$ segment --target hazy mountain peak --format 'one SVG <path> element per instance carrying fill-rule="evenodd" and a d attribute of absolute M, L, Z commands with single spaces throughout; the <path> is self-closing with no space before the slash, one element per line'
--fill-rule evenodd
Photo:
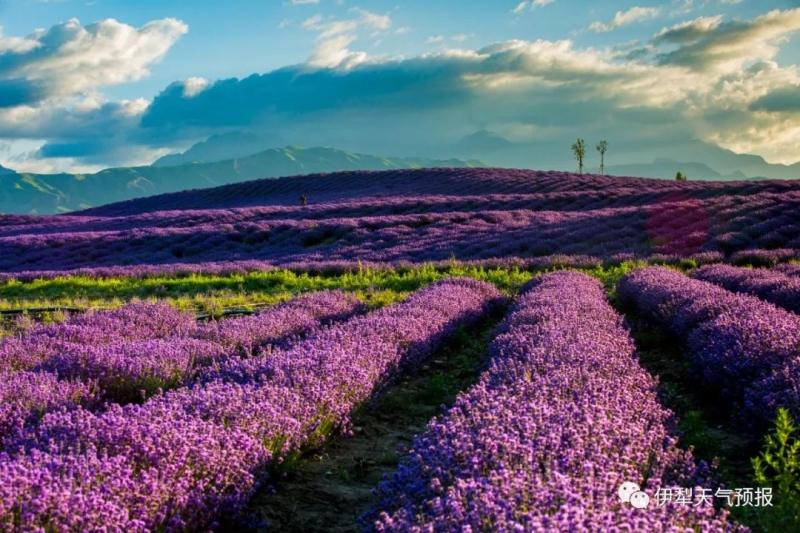
<path fill-rule="evenodd" d="M 198 142 L 182 153 L 166 155 L 155 161 L 151 166 L 162 167 L 196 163 L 207 163 L 248 156 L 265 150 L 279 143 L 278 137 L 271 138 L 244 131 L 234 131 L 211 136 L 204 141 Z"/>
<path fill-rule="evenodd" d="M 462 138 L 457 144 L 458 150 L 475 151 L 492 151 L 507 148 L 513 146 L 513 143 L 496 133 L 485 129 L 482 129 Z"/>
<path fill-rule="evenodd" d="M 224 159 L 205 162 L 200 160 L 213 154 L 230 153 L 227 148 L 238 141 L 242 147 L 240 153 L 257 144 L 250 135 L 236 133 L 211 138 L 169 161 L 177 161 L 181 156 L 188 162 L 180 164 L 155 164 L 150 166 L 111 168 L 92 174 L 83 175 L 62 173 L 49 175 L 23 174 L 0 170 L 0 177 L 5 177 L 0 184 L 0 213 L 49 213 L 70 211 L 150 195 L 229 184 L 255 179 L 349 170 L 377 170 L 431 167 L 460 167 L 481 165 L 479 161 L 446 160 L 422 158 L 382 157 L 348 152 L 328 147 L 303 148 L 294 146 L 256 150 Z"/>

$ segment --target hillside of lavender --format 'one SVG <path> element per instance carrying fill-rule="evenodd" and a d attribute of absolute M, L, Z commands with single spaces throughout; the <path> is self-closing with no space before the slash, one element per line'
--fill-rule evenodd
<path fill-rule="evenodd" d="M 120 274 L 150 269 L 214 270 L 215 265 L 259 267 L 285 266 L 304 269 L 354 263 L 392 265 L 463 261 L 550 262 L 554 258 L 571 264 L 642 259 L 698 258 L 704 262 L 758 262 L 770 264 L 795 258 L 800 248 L 800 181 L 685 182 L 539 171 L 477 168 L 341 172 L 262 180 L 143 198 L 58 216 L 5 215 L 0 217 L 0 273 L 22 277 L 81 269 L 91 269 Z"/>
<path fill-rule="evenodd" d="M 662 531 L 771 532 L 800 523 L 800 181 L 693 182 L 488 168 L 340 172 L 261 180 L 137 199 L 58 216 L 4 215 L 0 217 L 0 531 L 370 531 Z"/>

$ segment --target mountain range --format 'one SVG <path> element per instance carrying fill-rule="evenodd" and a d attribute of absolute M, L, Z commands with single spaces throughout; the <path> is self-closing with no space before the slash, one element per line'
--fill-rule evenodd
<path fill-rule="evenodd" d="M 148 166 L 109 168 L 93 174 L 39 174 L 19 172 L 0 166 L 0 213 L 47 214 L 74 211 L 145 196 L 235 183 L 253 179 L 352 170 L 379 170 L 432 167 L 468 167 L 485 166 L 572 170 L 575 165 L 563 140 L 532 143 L 514 142 L 488 130 L 480 130 L 464 137 L 452 145 L 431 150 L 433 154 L 444 154 L 448 157 L 382 157 L 323 147 L 305 148 L 294 147 L 270 148 L 283 141 L 277 136 L 265 136 L 243 131 L 236 131 L 213 136 L 190 147 L 186 151 L 161 157 Z M 664 146 L 643 144 L 619 148 L 612 143 L 606 158 L 606 174 L 671 179 L 680 171 L 692 180 L 730 180 L 776 178 L 785 179 L 800 178 L 800 163 L 789 165 L 770 164 L 759 156 L 736 153 L 696 139 L 687 139 L 670 146 L 672 153 L 680 154 L 680 159 L 664 157 Z M 586 172 L 597 172 L 597 155 L 590 147 L 585 168 Z"/>
<path fill-rule="evenodd" d="M 290 147 L 263 150 L 244 157 L 230 156 L 232 149 L 249 145 L 234 137 L 224 137 L 178 155 L 161 158 L 150 166 L 111 168 L 92 174 L 43 174 L 23 173 L 0 167 L 0 213 L 45 214 L 73 211 L 144 196 L 229 184 L 253 179 L 346 170 L 383 170 L 403 168 L 481 166 L 480 161 L 444 160 L 417 158 L 387 158 L 347 152 L 330 148 L 306 148 Z M 222 157 L 222 160 L 208 160 L 214 157 Z"/>
<path fill-rule="evenodd" d="M 769 179 L 800 179 L 800 162 L 789 165 L 769 163 L 757 155 L 736 153 L 696 138 L 676 139 L 668 147 L 645 139 L 621 146 L 610 140 L 609 149 L 605 159 L 605 172 L 614 175 L 674 179 L 677 171 L 681 171 L 691 179 L 708 180 Z M 489 130 L 480 130 L 461 139 L 446 152 L 448 156 L 480 159 L 491 166 L 549 169 L 576 171 L 576 164 L 569 147 L 572 141 L 562 138 L 532 142 L 513 142 Z M 585 172 L 599 172 L 599 156 L 595 151 L 593 142 L 587 142 L 587 151 L 584 168 Z"/>

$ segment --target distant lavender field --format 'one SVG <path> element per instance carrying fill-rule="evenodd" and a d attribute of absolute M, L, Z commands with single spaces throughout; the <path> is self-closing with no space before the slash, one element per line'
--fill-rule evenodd
<path fill-rule="evenodd" d="M 742 257 L 767 263 L 799 256 L 800 247 L 800 181 L 684 182 L 503 169 L 439 169 L 374 172 L 350 172 L 254 181 L 221 187 L 157 196 L 100 207 L 69 216 L 0 216 L 0 273 L 22 277 L 90 268 L 103 272 L 147 272 L 165 269 L 210 270 L 226 265 L 311 267 L 363 263 L 398 264 L 458 260 L 471 261 L 511 260 L 533 261 L 554 256 L 590 261 L 676 257 L 699 257 L 711 260 L 735 260 Z M 300 205 L 300 196 L 306 196 L 309 205 Z"/>

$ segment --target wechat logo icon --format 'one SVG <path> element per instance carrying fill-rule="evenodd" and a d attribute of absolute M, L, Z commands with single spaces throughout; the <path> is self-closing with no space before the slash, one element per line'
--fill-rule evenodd
<path fill-rule="evenodd" d="M 617 493 L 621 502 L 628 503 L 633 507 L 637 509 L 645 509 L 648 507 L 650 500 L 649 496 L 641 490 L 641 488 L 637 483 L 626 481 L 619 486 Z"/>

